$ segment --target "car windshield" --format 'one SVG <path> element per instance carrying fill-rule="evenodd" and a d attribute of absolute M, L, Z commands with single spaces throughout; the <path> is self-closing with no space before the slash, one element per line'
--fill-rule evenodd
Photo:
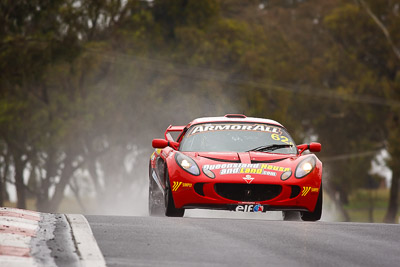
<path fill-rule="evenodd" d="M 180 145 L 180 151 L 203 152 L 243 152 L 250 151 L 269 152 L 281 154 L 296 154 L 297 150 L 293 140 L 284 128 L 274 125 L 255 123 L 209 123 L 205 124 L 197 124 L 192 126 L 187 132 L 183 138 Z"/>

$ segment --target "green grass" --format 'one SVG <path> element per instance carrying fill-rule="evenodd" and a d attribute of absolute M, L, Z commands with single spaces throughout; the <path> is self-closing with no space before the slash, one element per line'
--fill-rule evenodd
<path fill-rule="evenodd" d="M 345 210 L 349 213 L 350 219 L 351 221 L 360 222 L 371 222 L 369 216 L 369 210 L 372 204 L 373 212 L 373 222 L 383 222 L 384 217 L 386 213 L 388 205 L 389 193 L 389 189 L 380 189 L 374 190 L 360 189 L 355 192 L 349 197 L 349 204 L 345 206 Z M 399 221 L 399 215 L 397 215 L 396 223 Z"/>

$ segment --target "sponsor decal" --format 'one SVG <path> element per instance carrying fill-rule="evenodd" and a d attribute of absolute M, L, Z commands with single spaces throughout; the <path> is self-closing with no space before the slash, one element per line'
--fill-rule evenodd
<path fill-rule="evenodd" d="M 225 164 L 204 165 L 202 169 L 215 170 L 220 170 L 220 175 L 235 174 L 257 174 L 271 176 L 277 176 L 277 171 L 282 172 L 291 171 L 291 168 L 277 166 L 273 165 L 265 164 L 254 164 L 232 163 L 227 163 Z"/>
<path fill-rule="evenodd" d="M 276 176 L 277 174 L 276 172 L 268 171 L 261 169 L 239 168 L 234 168 L 236 169 L 223 169 L 220 171 L 220 175 L 233 174 L 248 174 L 246 173 L 254 174 L 258 174 L 272 176 Z"/>
<path fill-rule="evenodd" d="M 302 191 L 301 196 L 305 196 L 310 192 L 314 193 L 318 193 L 319 192 L 319 188 L 315 188 L 303 186 L 303 190 Z"/>
<path fill-rule="evenodd" d="M 249 184 L 256 178 L 251 177 L 251 175 L 247 175 L 244 177 L 242 178 L 247 182 L 245 183 Z"/>
<path fill-rule="evenodd" d="M 264 211 L 264 207 L 263 206 L 259 204 L 254 204 L 256 205 L 238 205 L 235 210 L 235 211 L 250 212 L 262 212 Z"/>
<path fill-rule="evenodd" d="M 199 125 L 194 127 L 188 135 L 192 135 L 203 132 L 214 131 L 226 131 L 230 130 L 241 131 L 253 131 L 266 132 L 273 133 L 281 135 L 282 133 L 281 128 L 263 124 L 207 124 L 205 125 Z"/>
<path fill-rule="evenodd" d="M 259 204 L 258 204 L 254 206 L 253 211 L 256 212 L 263 212 L 263 206 Z"/>
<path fill-rule="evenodd" d="M 203 166 L 204 169 L 215 170 L 219 169 L 236 168 L 260 168 L 260 164 L 255 164 L 237 163 L 225 163 L 223 164 L 213 164 L 209 165 L 207 164 Z"/>
<path fill-rule="evenodd" d="M 182 183 L 184 182 L 173 181 L 172 191 L 177 191 L 182 185 L 182 188 L 191 188 L 193 184 L 191 183 Z"/>
<path fill-rule="evenodd" d="M 268 164 L 260 163 L 253 164 L 239 163 L 225 163 L 223 164 L 207 164 L 202 167 L 205 169 L 213 170 L 222 169 L 233 169 L 233 168 L 237 169 L 237 168 L 246 170 L 247 169 L 261 169 L 277 171 L 284 172 L 289 171 L 292 169 L 287 167 L 282 167 Z M 241 172 L 244 173 L 246 172 Z"/>

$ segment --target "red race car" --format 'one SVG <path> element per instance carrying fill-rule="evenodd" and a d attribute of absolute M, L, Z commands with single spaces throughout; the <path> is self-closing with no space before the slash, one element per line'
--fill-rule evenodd
<path fill-rule="evenodd" d="M 163 213 L 167 216 L 183 217 L 185 209 L 201 208 L 206 209 L 218 209 L 245 212 L 264 212 L 274 210 L 283 211 L 284 219 L 300 212 L 303 221 L 316 221 L 321 218 L 322 208 L 322 162 L 313 154 L 302 155 L 304 151 L 317 152 L 321 151 L 321 144 L 317 143 L 304 144 L 296 146 L 288 131 L 279 123 L 270 119 L 252 118 L 236 114 L 229 114 L 222 117 L 211 117 L 195 119 L 186 126 L 169 126 L 165 133 L 165 139 L 155 139 L 151 142 L 155 150 L 150 159 L 149 178 L 149 215 L 158 215 Z M 176 138 L 171 137 L 175 133 Z"/>

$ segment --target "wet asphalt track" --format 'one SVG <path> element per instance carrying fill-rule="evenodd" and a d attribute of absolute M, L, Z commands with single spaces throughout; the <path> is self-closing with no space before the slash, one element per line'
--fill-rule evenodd
<path fill-rule="evenodd" d="M 109 267 L 116 266 L 400 266 L 400 225 L 378 224 L 343 223 L 284 221 L 233 219 L 142 217 L 86 216 L 91 226 L 95 237 Z"/>

